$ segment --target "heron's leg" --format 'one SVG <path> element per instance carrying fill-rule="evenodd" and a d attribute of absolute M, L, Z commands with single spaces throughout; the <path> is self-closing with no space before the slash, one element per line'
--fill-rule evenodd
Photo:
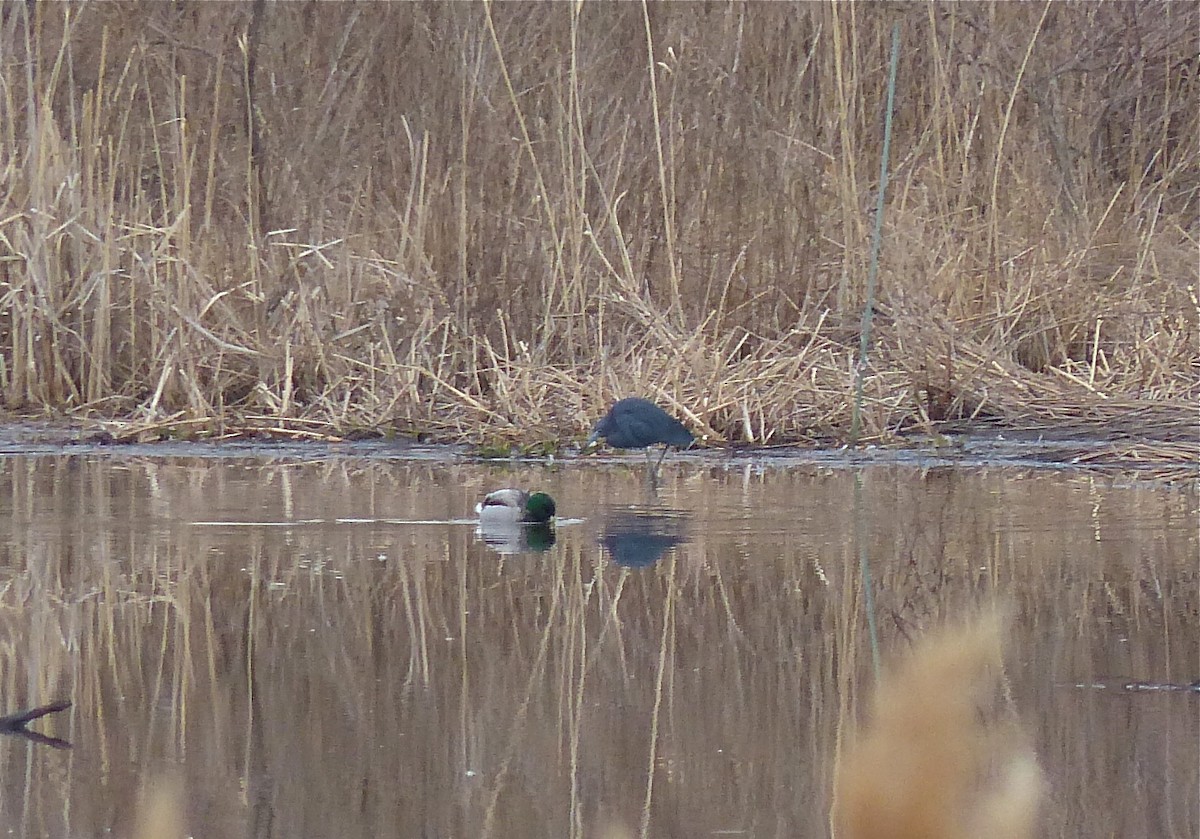
<path fill-rule="evenodd" d="M 648 458 L 646 468 L 646 487 L 652 494 L 657 492 L 658 486 L 658 470 L 653 460 Z"/>
<path fill-rule="evenodd" d="M 664 444 L 662 452 L 655 467 L 656 472 L 661 465 L 670 446 Z"/>
<path fill-rule="evenodd" d="M 649 482 L 652 488 L 657 489 L 657 481 L 659 470 L 667 452 L 668 446 L 664 445 L 662 452 L 656 463 L 652 463 L 651 458 L 650 447 L 646 448 L 647 456 L 647 465 Z"/>

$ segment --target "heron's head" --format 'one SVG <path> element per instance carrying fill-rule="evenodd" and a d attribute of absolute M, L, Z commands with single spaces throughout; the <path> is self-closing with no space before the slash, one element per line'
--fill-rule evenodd
<path fill-rule="evenodd" d="M 595 445 L 600 438 L 605 437 L 610 429 L 610 415 L 606 416 L 597 421 L 585 443 L 583 448 L 587 449 Z"/>

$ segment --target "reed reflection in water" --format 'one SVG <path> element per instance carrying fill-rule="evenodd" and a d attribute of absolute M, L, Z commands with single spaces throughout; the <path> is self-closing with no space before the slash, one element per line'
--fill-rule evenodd
<path fill-rule="evenodd" d="M 74 708 L 37 726 L 74 744 L 69 752 L 0 740 L 0 822 L 22 835 L 130 834 L 148 781 L 181 809 L 184 825 L 210 836 L 581 836 L 828 835 L 832 780 L 841 741 L 873 681 L 854 534 L 856 514 L 865 528 L 882 647 L 903 649 L 918 633 L 999 597 L 1013 612 L 1004 687 L 1032 739 L 1050 786 L 1039 835 L 1197 836 L 1198 695 L 1182 688 L 1198 677 L 1196 494 L 1185 490 L 1125 484 L 1079 474 L 874 467 L 863 473 L 863 505 L 855 512 L 852 473 L 797 466 L 666 464 L 653 498 L 637 468 L 451 465 L 348 458 L 321 460 L 11 456 L 0 461 L 0 684 L 7 712 L 66 697 Z M 545 553 L 496 553 L 464 521 L 483 491 L 505 485 L 545 487 L 568 520 Z M 628 562 L 613 533 L 662 539 L 654 562 Z"/>

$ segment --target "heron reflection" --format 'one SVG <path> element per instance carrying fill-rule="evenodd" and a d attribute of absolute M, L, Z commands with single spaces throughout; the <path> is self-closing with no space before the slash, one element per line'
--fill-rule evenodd
<path fill-rule="evenodd" d="M 600 542 L 615 563 L 626 568 L 645 568 L 653 565 L 671 548 L 687 541 L 685 514 L 676 511 L 648 510 L 624 510 L 611 513 L 604 522 Z"/>

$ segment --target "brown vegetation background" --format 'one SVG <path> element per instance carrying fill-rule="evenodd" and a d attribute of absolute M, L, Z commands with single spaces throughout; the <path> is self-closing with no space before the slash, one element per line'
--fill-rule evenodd
<path fill-rule="evenodd" d="M 635 392 L 661 401 L 714 441 L 842 440 L 849 426 L 882 141 L 891 25 L 900 23 L 902 45 L 873 344 L 865 385 L 864 430 L 875 440 L 961 418 L 1024 427 L 1074 423 L 1095 429 L 1194 433 L 1200 373 L 1197 327 L 1197 217 L 1200 206 L 1200 6 L 1171 2 L 923 5 L 713 4 L 5 4 L 0 29 L 0 393 L 9 412 L 66 411 L 181 435 L 260 427 L 336 435 L 364 429 L 426 433 L 438 439 L 551 440 L 580 435 L 612 399 Z"/>

